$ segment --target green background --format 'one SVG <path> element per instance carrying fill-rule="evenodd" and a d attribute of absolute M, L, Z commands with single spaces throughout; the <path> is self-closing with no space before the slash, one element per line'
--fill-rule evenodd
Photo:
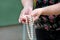
<path fill-rule="evenodd" d="M 0 0 L 0 26 L 10 25 L 17 24 L 18 24 L 18 20 L 22 7 L 21 0 Z"/>

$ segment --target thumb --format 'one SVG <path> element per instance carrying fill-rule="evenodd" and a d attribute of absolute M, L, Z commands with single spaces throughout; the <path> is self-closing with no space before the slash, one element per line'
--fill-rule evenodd
<path fill-rule="evenodd" d="M 38 16 L 37 11 L 33 10 L 35 11 L 32 11 L 30 15 L 33 17 L 33 21 L 37 20 L 38 18 Z"/>

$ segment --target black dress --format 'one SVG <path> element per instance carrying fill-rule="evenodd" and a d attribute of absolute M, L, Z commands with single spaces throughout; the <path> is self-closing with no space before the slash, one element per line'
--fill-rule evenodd
<path fill-rule="evenodd" d="M 35 29 L 36 33 L 37 40 L 60 40 L 60 28 L 59 30 L 60 26 L 60 14 L 58 15 L 40 15 L 39 19 L 35 21 L 34 25 L 37 26 L 36 31 Z M 39 8 L 51 5 L 58 3 L 60 0 L 37 0 L 36 3 L 36 4 L 35 8 Z"/>

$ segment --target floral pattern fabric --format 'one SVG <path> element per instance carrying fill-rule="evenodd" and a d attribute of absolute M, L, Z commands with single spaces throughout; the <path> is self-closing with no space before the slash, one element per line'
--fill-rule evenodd
<path fill-rule="evenodd" d="M 38 8 L 47 6 L 55 4 L 59 2 L 60 2 L 60 0 L 34 0 L 34 8 Z"/>
<path fill-rule="evenodd" d="M 41 15 L 38 20 L 36 20 L 34 24 L 36 25 L 34 26 L 38 26 L 36 27 L 40 29 L 53 30 L 57 30 L 55 29 L 60 28 L 60 15 L 48 15 L 50 16 L 46 15 Z M 39 8 L 51 5 L 55 4 L 59 2 L 59 0 L 35 0 L 37 1 L 34 0 L 35 4 L 34 3 L 35 7 L 33 8 Z"/>
<path fill-rule="evenodd" d="M 34 25 L 38 27 L 36 28 L 42 29 L 51 30 L 55 30 L 60 27 L 60 15 L 49 15 L 51 16 L 45 15 L 41 15 L 38 20 L 36 20 L 34 24 L 36 24 Z"/>

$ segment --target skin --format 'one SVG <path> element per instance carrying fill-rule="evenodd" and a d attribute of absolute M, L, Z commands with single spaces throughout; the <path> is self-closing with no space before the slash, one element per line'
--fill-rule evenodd
<path fill-rule="evenodd" d="M 35 18 L 33 18 L 34 21 L 38 19 L 40 15 L 59 15 L 60 13 L 60 3 L 57 3 L 57 4 L 45 7 L 36 9 L 32 11 L 30 15 L 31 15 Z"/>
<path fill-rule="evenodd" d="M 33 0 L 22 0 L 22 4 L 24 8 L 22 9 L 19 19 L 19 23 L 22 23 L 20 22 L 25 23 L 27 23 L 25 22 L 29 20 L 26 20 L 28 15 L 28 17 L 32 16 L 33 17 L 33 21 L 37 20 L 38 19 L 40 15 L 56 15 L 60 14 L 60 3 L 55 4 L 50 6 L 45 7 L 36 9 L 33 10 Z"/>
<path fill-rule="evenodd" d="M 22 2 L 23 8 L 20 14 L 19 19 L 19 23 L 22 23 L 20 22 L 25 23 L 27 18 L 26 17 L 28 14 L 29 16 L 33 9 L 33 0 L 21 0 Z"/>

